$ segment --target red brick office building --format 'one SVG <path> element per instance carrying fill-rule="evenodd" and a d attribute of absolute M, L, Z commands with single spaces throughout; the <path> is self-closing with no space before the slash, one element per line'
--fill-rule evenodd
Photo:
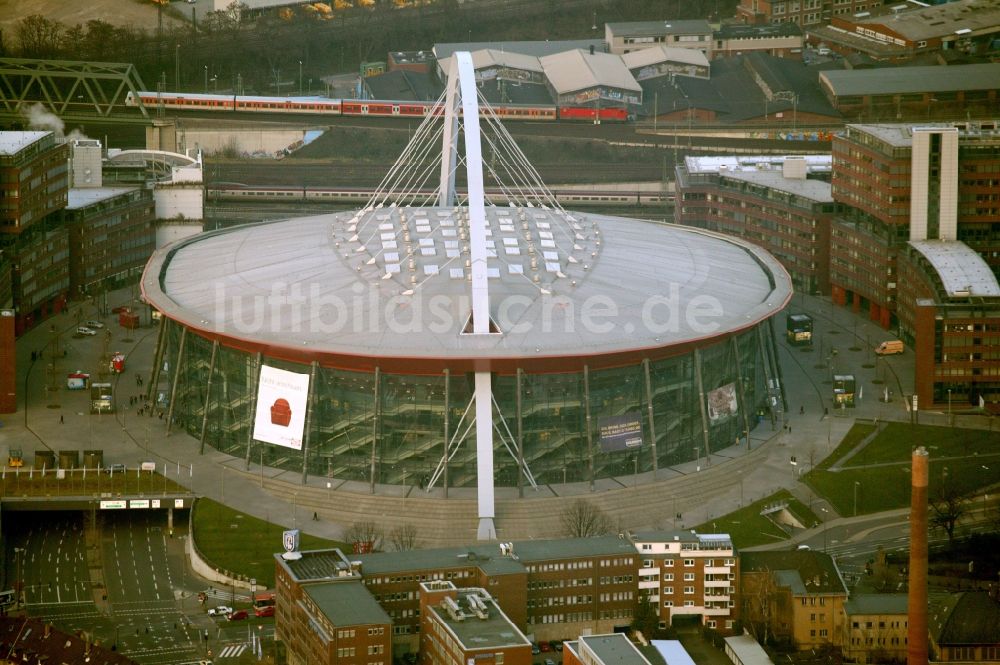
<path fill-rule="evenodd" d="M 829 180 L 831 163 L 828 155 L 811 155 L 800 157 L 753 156 L 743 157 L 688 157 L 676 168 L 676 223 L 729 234 L 754 242 L 772 253 L 788 272 L 797 290 L 813 294 L 829 294 L 830 227 L 837 208 L 830 194 Z"/>

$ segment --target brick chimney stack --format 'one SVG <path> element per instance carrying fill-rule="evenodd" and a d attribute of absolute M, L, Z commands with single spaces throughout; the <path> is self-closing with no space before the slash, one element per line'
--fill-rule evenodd
<path fill-rule="evenodd" d="M 907 665 L 928 665 L 927 575 L 928 567 L 928 476 L 929 458 L 927 450 L 921 446 L 912 452 L 910 534 Z"/>

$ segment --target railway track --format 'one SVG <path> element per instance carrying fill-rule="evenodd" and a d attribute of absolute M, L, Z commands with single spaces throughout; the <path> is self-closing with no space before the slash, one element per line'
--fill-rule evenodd
<path fill-rule="evenodd" d="M 209 161 L 206 168 L 207 186 L 222 184 L 241 184 L 249 186 L 294 187 L 376 187 L 391 167 L 391 163 L 361 164 L 356 163 L 342 164 L 336 162 L 320 163 L 298 163 L 287 160 L 280 162 L 268 160 L 260 163 L 214 163 Z M 561 163 L 557 164 L 534 164 L 545 183 L 624 182 L 660 182 L 663 177 L 663 164 L 626 164 Z M 457 182 L 462 185 L 465 181 L 460 172 Z M 486 182 L 487 186 L 493 184 L 488 176 Z"/>

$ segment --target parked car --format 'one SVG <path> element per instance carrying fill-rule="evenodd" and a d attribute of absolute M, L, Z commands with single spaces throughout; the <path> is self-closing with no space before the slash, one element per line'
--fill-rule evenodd
<path fill-rule="evenodd" d="M 554 650 L 558 652 L 562 652 L 563 648 L 563 642 L 559 640 L 550 640 L 550 645 Z"/>
<path fill-rule="evenodd" d="M 126 305 L 120 305 L 112 308 L 111 312 L 115 314 L 120 314 L 120 313 L 129 311 L 130 307 Z"/>
<path fill-rule="evenodd" d="M 552 652 L 552 647 L 548 641 L 541 641 L 539 644 L 541 652 Z"/>
<path fill-rule="evenodd" d="M 227 620 L 230 621 L 246 620 L 248 618 L 248 614 L 246 610 L 237 610 L 232 612 L 227 616 Z"/>
<path fill-rule="evenodd" d="M 539 645 L 535 643 L 531 643 L 531 652 L 533 655 L 537 655 L 542 652 L 541 651 Z"/>
<path fill-rule="evenodd" d="M 83 326 L 81 326 L 76 329 L 76 333 L 81 335 L 85 335 L 92 336 L 96 335 L 96 331 L 91 328 Z"/>
<path fill-rule="evenodd" d="M 93 320 L 89 320 L 84 323 L 85 326 L 95 329 L 100 329 L 104 327 L 104 324 L 99 321 Z"/>
<path fill-rule="evenodd" d="M 260 617 L 273 617 L 275 614 L 275 607 L 276 606 L 272 605 L 267 606 L 255 608 L 255 616 Z"/>
<path fill-rule="evenodd" d="M 548 658 L 547 657 L 544 661 L 544 665 L 555 665 L 555 663 L 552 659 Z"/>
<path fill-rule="evenodd" d="M 233 608 L 223 605 L 221 605 L 214 608 L 208 609 L 208 616 L 227 616 L 233 612 Z"/>
<path fill-rule="evenodd" d="M 107 466 L 106 469 L 107 473 L 111 475 L 120 474 L 126 472 L 127 468 L 125 464 L 121 463 L 115 463 Z M 209 610 L 210 615 L 214 610 Z"/>

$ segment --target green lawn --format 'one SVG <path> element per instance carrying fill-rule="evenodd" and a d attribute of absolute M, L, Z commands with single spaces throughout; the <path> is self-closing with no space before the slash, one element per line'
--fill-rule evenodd
<path fill-rule="evenodd" d="M 816 515 L 807 507 L 796 499 L 785 489 L 763 498 L 737 511 L 693 527 L 697 533 L 729 533 L 735 547 L 742 548 L 786 540 L 789 535 L 768 518 L 760 514 L 765 506 L 787 501 L 789 510 L 805 526 L 810 526 L 818 521 Z"/>
<path fill-rule="evenodd" d="M 842 462 L 843 466 L 839 471 L 829 471 L 829 465 L 820 465 L 802 479 L 832 504 L 840 515 L 849 516 L 855 514 L 855 495 L 857 515 L 909 506 L 910 500 L 910 464 L 912 446 L 923 445 L 930 451 L 929 495 L 932 500 L 945 482 L 949 483 L 962 494 L 971 494 L 984 487 L 1000 482 L 1000 433 L 935 426 L 888 423 L 864 449 Z M 848 448 L 845 440 L 830 459 L 839 459 Z"/>
<path fill-rule="evenodd" d="M 830 455 L 829 455 L 814 468 L 820 469 L 827 469 L 855 448 L 863 439 L 871 434 L 875 429 L 875 425 L 872 423 L 855 423 Z"/>
<path fill-rule="evenodd" d="M 282 535 L 286 527 L 239 512 L 210 499 L 202 498 L 197 501 L 192 517 L 195 543 L 204 560 L 216 568 L 247 579 L 255 578 L 260 586 L 274 588 L 274 566 L 273 553 L 283 552 Z M 347 552 L 345 544 L 302 534 L 300 541 L 300 549 L 305 550 L 338 547 Z"/>

